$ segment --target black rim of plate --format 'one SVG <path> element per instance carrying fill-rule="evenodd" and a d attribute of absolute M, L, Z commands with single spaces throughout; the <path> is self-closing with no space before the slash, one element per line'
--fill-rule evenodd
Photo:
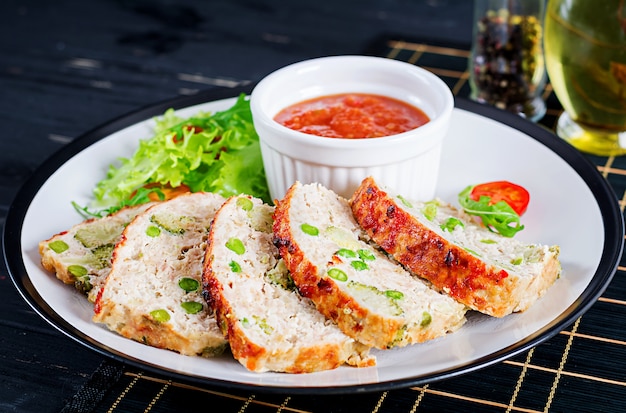
<path fill-rule="evenodd" d="M 165 374 L 182 381 L 202 385 L 212 385 L 271 393 L 314 394 L 338 394 L 390 390 L 428 383 L 475 371 L 516 355 L 549 339 L 572 323 L 592 306 L 608 285 L 615 273 L 622 253 L 624 238 L 624 223 L 617 199 L 611 187 L 588 159 L 577 150 L 546 129 L 515 115 L 465 99 L 456 99 L 455 107 L 488 118 L 496 120 L 528 135 L 553 151 L 572 167 L 592 191 L 602 214 L 605 240 L 599 265 L 588 287 L 574 303 L 548 325 L 539 331 L 510 346 L 483 358 L 447 370 L 433 372 L 427 375 L 377 383 L 332 387 L 293 387 L 265 386 L 192 376 L 134 359 L 99 343 L 75 328 L 53 311 L 34 288 L 26 271 L 22 257 L 21 234 L 23 221 L 32 200 L 51 174 L 75 155 L 92 144 L 124 128 L 160 115 L 169 108 L 179 109 L 217 100 L 235 97 L 242 93 L 250 94 L 253 84 L 242 88 L 209 90 L 190 96 L 179 97 L 148 106 L 115 119 L 87 132 L 64 147 L 41 165 L 19 191 L 9 209 L 2 238 L 3 249 L 6 265 L 13 282 L 24 299 L 40 316 L 64 334 L 93 350 L 113 359 L 159 374 Z"/>

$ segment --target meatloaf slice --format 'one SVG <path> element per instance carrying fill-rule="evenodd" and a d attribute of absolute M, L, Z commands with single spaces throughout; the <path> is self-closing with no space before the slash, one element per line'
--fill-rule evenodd
<path fill-rule="evenodd" d="M 276 207 L 273 226 L 276 244 L 301 294 L 311 299 L 322 314 L 335 321 L 344 333 L 367 345 L 382 349 L 403 346 L 436 338 L 455 330 L 464 323 L 466 307 L 447 296 L 431 289 L 427 283 L 413 276 L 371 245 L 359 238 L 364 234 L 355 222 L 347 200 L 318 184 L 303 185 L 296 182 Z"/>
<path fill-rule="evenodd" d="M 121 240 L 114 249 L 111 270 L 95 302 L 93 320 L 124 336 L 151 346 L 175 351 L 185 355 L 213 356 L 222 352 L 227 344 L 201 294 L 201 283 L 203 261 L 210 225 L 215 213 L 225 200 L 222 196 L 210 193 L 190 193 L 156 204 L 135 218 L 124 230 Z"/>
<path fill-rule="evenodd" d="M 361 184 L 350 200 L 353 213 L 358 223 L 378 245 L 414 274 L 431 282 L 433 286 L 473 309 L 493 316 L 500 317 L 529 308 L 555 281 L 560 275 L 561 268 L 558 258 L 560 247 L 526 243 L 514 238 L 506 238 L 483 227 L 462 211 L 440 200 L 434 200 L 426 203 L 406 200 L 400 195 L 378 185 L 373 178 L 367 177 Z"/>
<path fill-rule="evenodd" d="M 251 371 L 260 372 L 272 371 L 294 373 L 302 373 L 333 369 L 345 363 L 360 366 L 374 365 L 375 359 L 368 355 L 369 348 L 344 334 L 329 320 L 317 311 L 313 303 L 298 293 L 292 280 L 272 241 L 272 216 L 274 208 L 253 197 L 241 195 L 229 199 L 216 214 L 210 233 L 204 268 L 203 283 L 206 300 L 214 310 L 218 323 L 229 342 L 232 354 L 240 363 Z"/>

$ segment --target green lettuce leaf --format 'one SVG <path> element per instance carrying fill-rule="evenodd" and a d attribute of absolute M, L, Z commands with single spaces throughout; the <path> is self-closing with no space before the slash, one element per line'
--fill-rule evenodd
<path fill-rule="evenodd" d="M 184 183 L 194 192 L 202 191 L 216 192 L 226 196 L 244 193 L 261 198 L 266 202 L 271 203 L 261 156 L 258 136 L 253 126 L 249 100 L 243 93 L 229 110 L 213 113 L 200 112 L 189 118 L 180 118 L 172 108 L 155 120 L 154 137 L 140 141 L 138 148 L 131 158 L 120 158 L 116 164 L 110 165 L 105 179 L 99 182 L 94 190 L 96 203 L 102 205 L 115 205 L 124 203 L 146 184 L 155 183 L 177 187 Z"/>

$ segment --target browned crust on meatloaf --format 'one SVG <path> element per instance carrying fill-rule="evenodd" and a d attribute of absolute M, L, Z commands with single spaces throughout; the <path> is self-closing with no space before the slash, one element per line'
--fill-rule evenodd
<path fill-rule="evenodd" d="M 413 273 L 430 281 L 434 287 L 447 293 L 458 301 L 471 308 L 493 316 L 500 317 L 515 311 L 524 311 L 535 300 L 536 296 L 525 299 L 522 294 L 527 287 L 534 282 L 542 285 L 534 285 L 532 289 L 540 296 L 552 283 L 552 278 L 541 275 L 534 280 L 520 280 L 520 277 L 486 263 L 464 249 L 449 242 L 444 238 L 422 224 L 409 213 L 398 207 L 395 201 L 370 177 L 365 179 L 350 200 L 355 219 L 377 244 Z M 558 261 L 554 260 L 544 270 L 544 274 L 557 274 Z M 520 283 L 529 283 L 522 287 Z"/>
<path fill-rule="evenodd" d="M 227 300 L 223 297 L 223 288 L 221 284 L 213 275 L 207 260 L 212 259 L 208 255 L 205 261 L 203 275 L 203 295 L 207 303 L 214 313 L 218 326 L 229 343 L 230 349 L 234 357 L 248 369 L 252 371 L 258 371 L 262 360 L 266 355 L 266 350 L 260 346 L 254 344 L 245 339 L 246 336 L 244 332 L 238 330 L 235 322 L 229 322 L 230 316 L 233 312 L 232 308 Z M 214 241 L 210 237 L 209 244 Z"/>
<path fill-rule="evenodd" d="M 113 304 L 107 309 L 110 318 L 124 320 L 124 325 L 118 325 L 116 332 L 122 336 L 156 348 L 167 349 L 193 349 L 197 347 L 193 341 L 177 332 L 174 329 L 156 321 L 147 315 L 132 312 L 127 308 Z M 220 354 L 225 346 L 224 344 L 221 349 L 212 350 L 208 348 L 207 356 Z M 182 350 L 178 350 L 181 354 L 192 355 L 201 354 L 201 348 L 196 352 L 190 352 L 186 353 Z M 96 311 L 100 310 L 100 303 L 96 299 Z"/>
<path fill-rule="evenodd" d="M 320 276 L 320 272 L 293 240 L 289 211 L 296 186 L 292 186 L 281 201 L 277 203 L 274 215 L 274 241 L 298 289 L 303 296 L 311 299 L 322 314 L 334 321 L 345 334 L 367 345 L 381 349 L 388 348 L 386 343 L 393 343 L 404 326 L 404 322 L 401 318 L 382 317 L 364 308 L 349 295 L 340 290 L 334 283 Z"/>

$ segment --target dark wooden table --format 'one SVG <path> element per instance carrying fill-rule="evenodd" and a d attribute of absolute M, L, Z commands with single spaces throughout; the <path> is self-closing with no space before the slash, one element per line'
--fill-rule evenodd
<path fill-rule="evenodd" d="M 0 6 L 0 117 L 3 131 L 0 140 L 0 227 L 4 226 L 8 208 L 20 187 L 38 166 L 73 139 L 113 118 L 163 100 L 208 90 L 223 91 L 255 83 L 274 69 L 296 61 L 324 55 L 370 53 L 405 60 L 428 67 L 446 79 L 459 97 L 467 94 L 466 58 L 470 43 L 472 2 L 461 0 L 389 0 L 313 1 L 89 0 L 4 0 Z M 206 386 L 192 386 L 121 364 L 81 345 L 50 326 L 31 309 L 14 288 L 3 261 L 0 271 L 0 412 L 93 412 L 179 411 L 201 408 L 206 411 L 276 412 L 424 412 L 428 411 L 559 412 L 620 411 L 626 404 L 626 333 L 622 327 L 626 314 L 626 276 L 621 265 L 612 284 L 584 318 L 546 342 L 514 358 L 470 374 L 420 387 L 354 395 L 310 396 L 259 393 Z M 614 187 L 618 199 L 624 199 L 626 163 L 620 158 L 589 157 Z M 552 105 L 542 124 L 551 128 L 558 113 L 558 102 L 547 90 L 546 98 Z"/>

